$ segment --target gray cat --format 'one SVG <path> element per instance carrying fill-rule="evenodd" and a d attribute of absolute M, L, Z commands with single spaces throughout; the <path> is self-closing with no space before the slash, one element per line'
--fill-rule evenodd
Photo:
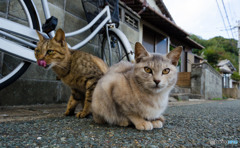
<path fill-rule="evenodd" d="M 169 94 L 177 80 L 177 71 L 176 66 L 182 51 L 182 47 L 178 47 L 176 48 L 166 55 L 154 54 L 149 54 L 141 44 L 137 42 L 135 46 L 135 64 L 127 62 L 121 62 L 111 67 L 105 76 L 100 79 L 94 91 L 93 95 L 92 106 L 93 118 L 96 123 L 106 123 L 122 126 L 127 126 L 132 123 L 133 123 L 138 130 L 151 130 L 154 128 L 160 128 L 163 126 L 164 118 L 162 115 L 167 107 Z"/>

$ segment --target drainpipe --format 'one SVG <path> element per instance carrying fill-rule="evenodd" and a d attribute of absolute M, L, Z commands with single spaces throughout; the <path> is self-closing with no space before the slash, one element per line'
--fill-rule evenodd
<path fill-rule="evenodd" d="M 143 5 L 142 3 L 143 8 L 138 12 L 138 15 L 142 14 L 146 9 L 148 5 L 147 0 L 144 0 Z"/>

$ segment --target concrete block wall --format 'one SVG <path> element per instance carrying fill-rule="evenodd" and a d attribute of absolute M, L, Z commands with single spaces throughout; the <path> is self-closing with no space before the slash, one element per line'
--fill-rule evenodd
<path fill-rule="evenodd" d="M 70 95 L 70 89 L 60 81 L 56 79 L 55 73 L 51 70 L 46 70 L 40 67 L 35 64 L 31 64 L 27 71 L 15 82 L 9 86 L 0 91 L 0 106 L 7 105 L 17 105 L 38 104 L 61 103 L 66 103 Z M 66 32 L 70 32 L 83 27 L 88 24 L 86 20 L 84 10 L 83 12 L 82 4 L 81 0 L 48 0 L 51 15 L 52 15 L 58 18 L 58 24 L 57 28 L 62 28 Z M 8 16 L 17 21 L 23 24 L 27 23 L 23 20 L 25 19 L 18 15 L 22 13 L 18 9 L 17 0 L 5 0 L 0 2 L 0 16 Z M 139 41 L 139 31 L 133 29 L 124 22 L 122 17 L 119 28 L 125 33 L 131 44 L 133 48 L 135 43 L 135 42 Z M 80 49 L 81 50 L 85 51 L 97 56 L 99 52 L 100 48 L 101 36 L 97 35 L 96 37 L 92 39 L 89 43 Z M 91 32 L 87 30 L 85 33 L 73 37 L 67 38 L 67 42 L 71 45 L 75 44 L 86 38 Z M 42 24 L 44 23 L 44 16 L 43 11 L 40 0 L 33 0 L 39 12 Z M 8 56 L 4 55 L 0 51 L 0 60 L 9 60 Z M 125 10 L 125 6 L 120 9 Z M 1 65 L 0 67 L 0 73 L 1 71 Z"/>
<path fill-rule="evenodd" d="M 222 98 L 222 77 L 215 69 L 211 67 L 208 63 L 204 62 L 205 63 L 197 64 L 192 64 L 191 81 L 191 86 L 192 90 L 191 90 L 193 94 L 198 94 L 202 95 L 206 99 L 218 98 Z"/>

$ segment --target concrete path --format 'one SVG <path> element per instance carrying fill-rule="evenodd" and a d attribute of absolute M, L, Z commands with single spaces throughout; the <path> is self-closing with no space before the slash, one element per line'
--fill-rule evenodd
<path fill-rule="evenodd" d="M 94 123 L 91 117 L 84 119 L 78 119 L 74 117 L 64 117 L 63 115 L 66 105 L 41 105 L 35 106 L 1 107 L 0 110 L 0 147 L 81 147 L 130 147 L 181 147 L 189 147 L 198 146 L 202 147 L 213 146 L 220 147 L 225 146 L 236 147 L 240 147 L 240 100 L 235 100 L 231 101 L 199 101 L 177 102 L 170 103 L 168 108 L 164 115 L 167 119 L 163 129 L 154 129 L 151 131 L 138 131 L 133 126 L 125 127 L 126 128 L 107 125 L 99 125 Z"/>

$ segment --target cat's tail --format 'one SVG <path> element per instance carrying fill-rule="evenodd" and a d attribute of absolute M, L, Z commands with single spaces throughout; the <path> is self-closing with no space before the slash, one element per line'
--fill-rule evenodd
<path fill-rule="evenodd" d="M 101 59 L 95 56 L 91 56 L 91 57 L 93 61 L 104 74 L 108 71 L 108 67 L 105 62 Z"/>

